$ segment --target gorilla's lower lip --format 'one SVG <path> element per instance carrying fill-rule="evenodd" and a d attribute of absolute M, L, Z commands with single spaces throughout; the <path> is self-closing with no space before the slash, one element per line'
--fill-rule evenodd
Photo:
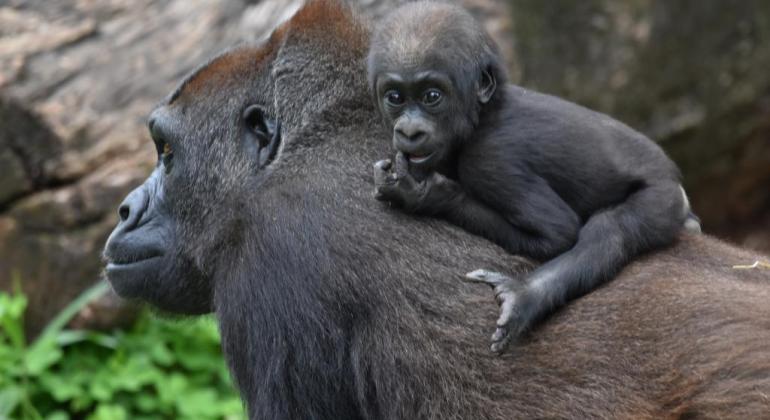
<path fill-rule="evenodd" d="M 107 272 L 118 270 L 134 268 L 137 268 L 154 260 L 156 260 L 162 257 L 162 255 L 155 255 L 149 257 L 138 260 L 127 262 L 121 262 L 111 261 L 107 264 L 105 268 Z"/>
<path fill-rule="evenodd" d="M 408 158 L 409 162 L 417 164 L 426 162 L 426 161 L 430 159 L 433 154 L 434 153 L 431 153 L 427 155 L 418 155 L 412 154 L 408 155 Z"/>

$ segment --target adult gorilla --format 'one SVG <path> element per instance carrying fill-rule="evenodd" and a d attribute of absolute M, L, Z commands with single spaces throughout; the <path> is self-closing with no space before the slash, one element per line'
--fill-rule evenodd
<path fill-rule="evenodd" d="M 331 1 L 313 1 L 261 46 L 239 48 L 219 56 L 189 77 L 149 118 L 160 159 L 156 171 L 120 207 L 121 221 L 106 245 L 107 276 L 120 294 L 148 301 L 163 309 L 187 313 L 216 312 L 222 332 L 224 351 L 252 419 L 458 418 L 653 418 L 683 416 L 757 418 L 770 410 L 770 281 L 759 272 L 731 270 L 732 263 L 752 261 L 758 257 L 704 237 L 685 237 L 678 246 L 630 265 L 619 278 L 552 317 L 502 358 L 489 354 L 485 327 L 497 314 L 489 289 L 460 280 L 468 267 L 480 266 L 510 272 L 512 267 L 528 268 L 526 263 L 483 240 L 437 220 L 412 218 L 391 210 L 372 199 L 371 163 L 392 153 L 376 111 L 369 102 L 363 66 L 368 34 L 348 11 Z"/>

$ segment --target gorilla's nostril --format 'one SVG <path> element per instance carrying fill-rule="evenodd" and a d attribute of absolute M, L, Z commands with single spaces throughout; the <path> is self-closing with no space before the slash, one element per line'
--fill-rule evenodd
<path fill-rule="evenodd" d="M 130 215 L 130 211 L 129 206 L 124 204 L 119 207 L 119 212 L 118 210 L 119 216 L 121 221 L 126 221 Z"/>
<path fill-rule="evenodd" d="M 407 137 L 410 142 L 417 142 L 422 141 L 426 137 L 426 133 L 422 131 L 412 133 Z"/>

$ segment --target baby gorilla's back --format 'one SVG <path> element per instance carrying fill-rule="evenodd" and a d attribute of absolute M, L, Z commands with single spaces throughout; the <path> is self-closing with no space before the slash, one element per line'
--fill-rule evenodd
<path fill-rule="evenodd" d="M 465 142 L 458 154 L 458 166 L 461 171 L 459 181 L 472 190 L 478 179 L 498 179 L 502 173 L 509 173 L 511 178 L 524 177 L 529 172 L 545 180 L 549 187 L 577 213 L 583 221 L 599 210 L 618 204 L 650 180 L 656 179 L 680 182 L 679 170 L 658 145 L 626 125 L 605 115 L 550 95 L 541 94 L 510 84 L 503 93 L 504 99 L 498 109 L 483 113 L 472 140 Z"/>

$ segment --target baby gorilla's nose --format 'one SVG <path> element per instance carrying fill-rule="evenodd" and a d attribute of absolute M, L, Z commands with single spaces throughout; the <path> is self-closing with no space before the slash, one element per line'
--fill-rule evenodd
<path fill-rule="evenodd" d="M 400 137 L 409 142 L 414 143 L 419 142 L 423 140 L 427 137 L 427 132 L 418 128 L 409 127 L 407 128 L 396 128 L 396 134 Z"/>
<path fill-rule="evenodd" d="M 398 120 L 394 127 L 394 139 L 396 143 L 396 148 L 414 149 L 419 147 L 429 139 L 430 128 L 422 118 L 405 118 Z"/>

